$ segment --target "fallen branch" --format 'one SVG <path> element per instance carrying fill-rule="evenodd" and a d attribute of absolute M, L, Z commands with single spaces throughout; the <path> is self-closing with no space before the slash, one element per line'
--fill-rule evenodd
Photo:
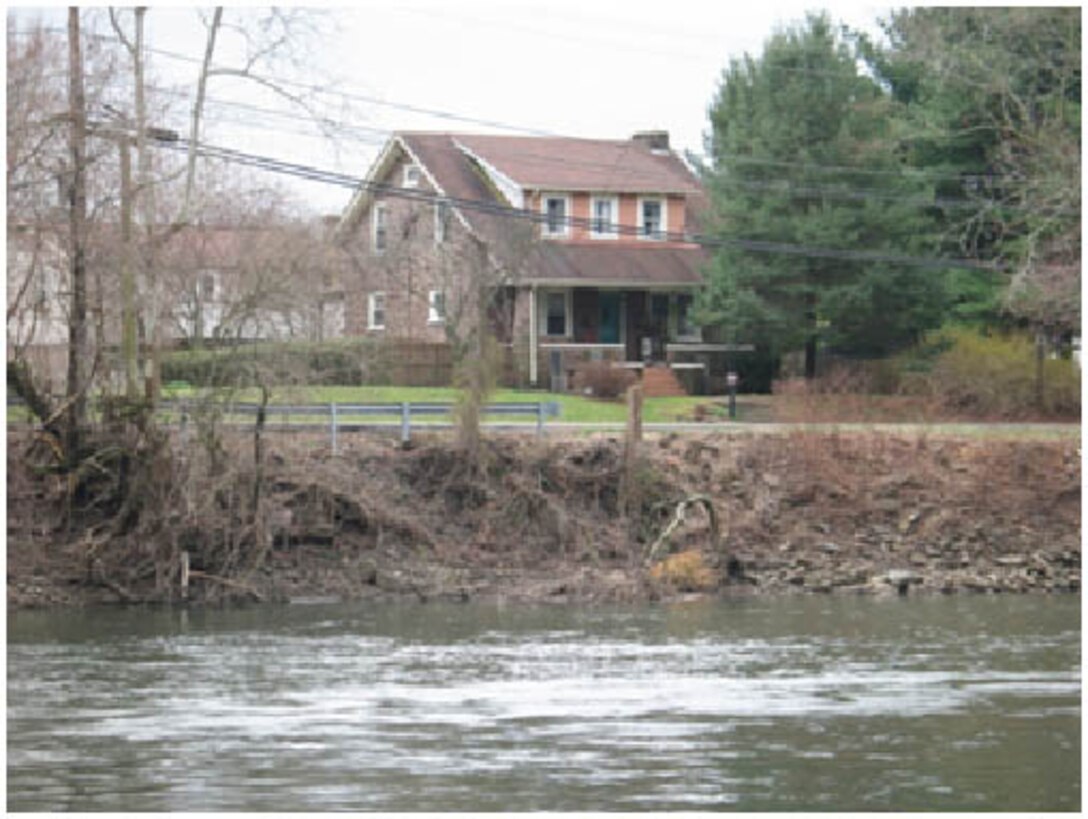
<path fill-rule="evenodd" d="M 669 540 L 678 527 L 685 521 L 687 508 L 702 504 L 709 515 L 711 535 L 713 541 L 716 546 L 719 539 L 719 529 L 717 515 L 710 498 L 705 495 L 693 495 L 683 500 L 678 503 L 672 520 L 650 547 L 645 560 L 645 565 L 649 565 L 656 559 L 658 552 Z"/>

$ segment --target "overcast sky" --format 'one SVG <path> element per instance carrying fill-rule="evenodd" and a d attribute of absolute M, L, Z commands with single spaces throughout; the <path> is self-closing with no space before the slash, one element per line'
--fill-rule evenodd
<path fill-rule="evenodd" d="M 206 142 L 358 176 L 364 175 L 389 131 L 411 129 L 503 133 L 536 132 L 598 138 L 626 138 L 639 129 L 669 130 L 673 148 L 702 151 L 708 109 L 723 67 L 746 52 L 758 55 L 774 29 L 803 19 L 806 11 L 822 8 L 811 3 L 596 0 L 550 0 L 546 3 L 487 0 L 373 0 L 350 7 L 328 9 L 324 21 L 326 36 L 306 51 L 301 65 L 282 72 L 298 83 L 324 86 L 334 80 L 335 95 L 292 86 L 341 128 L 337 146 L 314 134 L 301 112 L 253 86 L 217 78 L 210 86 Z M 148 16 L 152 71 L 180 103 L 195 85 L 196 62 L 203 53 L 204 36 L 196 8 L 153 7 Z M 842 2 L 826 7 L 833 20 L 875 33 L 891 6 Z M 292 183 L 315 212 L 339 213 L 351 192 L 334 186 Z M 55 7 L 43 12 L 48 20 L 63 26 L 64 9 Z M 223 63 L 230 63 L 232 44 L 228 34 L 221 43 Z M 170 125 L 185 131 L 183 105 Z M 102 35 L 110 32 L 102 17 L 95 29 Z M 228 9 L 227 18 L 257 10 Z M 448 114 L 422 114 L 412 108 Z"/>

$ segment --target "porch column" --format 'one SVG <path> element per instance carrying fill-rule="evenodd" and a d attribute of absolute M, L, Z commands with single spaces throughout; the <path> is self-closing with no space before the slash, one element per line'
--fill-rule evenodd
<path fill-rule="evenodd" d="M 530 312 L 529 335 L 529 376 L 531 385 L 536 386 L 538 379 L 538 344 L 537 287 L 534 283 L 530 288 L 529 308 Z"/>

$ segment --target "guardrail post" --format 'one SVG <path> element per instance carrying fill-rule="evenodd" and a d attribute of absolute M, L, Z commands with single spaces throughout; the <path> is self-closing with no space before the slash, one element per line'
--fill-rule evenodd
<path fill-rule="evenodd" d="M 410 406 L 409 402 L 402 402 L 401 409 L 401 444 L 407 444 L 410 439 Z"/>
<path fill-rule="evenodd" d="M 538 402 L 537 407 L 537 433 L 538 437 L 543 436 L 545 411 L 545 402 Z"/>
<path fill-rule="evenodd" d="M 331 432 L 331 443 L 332 453 L 334 456 L 338 454 L 337 425 L 337 406 L 336 402 L 330 402 L 331 422 L 330 426 Z"/>
<path fill-rule="evenodd" d="M 180 428 L 179 437 L 182 447 L 186 447 L 188 442 L 188 403 L 182 400 L 177 406 L 180 412 L 179 423 Z"/>

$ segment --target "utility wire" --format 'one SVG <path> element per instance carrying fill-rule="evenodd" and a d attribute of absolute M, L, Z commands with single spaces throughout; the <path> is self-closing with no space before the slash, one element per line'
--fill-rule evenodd
<path fill-rule="evenodd" d="M 1030 211 L 1026 208 L 993 200 L 975 199 L 955 199 L 920 196 L 904 196 L 872 189 L 862 189 L 809 185 L 797 186 L 787 179 L 774 179 L 766 181 L 746 180 L 727 180 L 726 185 L 756 191 L 766 191 L 782 195 L 804 197 L 825 197 L 842 200 L 891 202 L 924 209 L 938 208 L 948 210 L 995 210 L 1013 213 Z M 351 125 L 330 119 L 320 119 L 321 123 L 340 132 L 344 139 L 369 145 L 381 144 L 387 140 L 378 134 L 396 135 L 395 131 Z M 538 162 L 616 171 L 615 164 L 588 161 L 528 151 L 504 150 L 504 156 Z M 238 109 L 265 115 L 303 122 L 314 122 L 305 115 L 265 108 L 245 103 L 209 99 L 205 102 L 212 106 Z M 317 133 L 247 120 L 229 119 L 232 123 L 274 133 L 287 133 L 319 138 Z M 185 92 L 172 92 L 166 89 L 155 89 L 165 93 L 188 97 Z M 843 171 L 854 170 L 844 166 L 824 166 Z M 357 129 L 374 135 L 352 134 Z M 1054 215 L 1076 215 L 1066 211 L 1060 211 Z M 874 173 L 896 173 L 876 171 Z M 797 166 L 808 168 L 816 166 Z"/>
<path fill-rule="evenodd" d="M 592 218 L 576 217 L 555 218 L 546 214 L 475 199 L 447 196 L 418 189 L 405 188 L 371 181 L 350 175 L 197 142 L 196 151 L 203 156 L 305 179 L 393 197 L 433 204 L 444 204 L 492 216 L 525 220 L 538 223 L 592 228 L 595 222 Z M 718 238 L 699 234 L 662 231 L 653 235 L 659 240 L 698 245 L 707 248 L 727 247 L 754 252 L 859 261 L 865 261 L 943 269 L 954 267 L 991 271 L 1005 270 L 1008 266 L 1000 262 L 988 263 L 965 259 L 920 257 L 888 254 L 880 251 L 858 251 L 758 240 Z M 155 141 L 155 145 L 178 151 L 188 151 L 189 140 L 179 138 L 170 142 Z M 644 235 L 638 227 L 614 224 L 609 226 L 618 235 Z"/>
<path fill-rule="evenodd" d="M 753 190 L 764 190 L 797 196 L 820 196 L 859 201 L 870 200 L 894 202 L 926 208 L 973 210 L 985 209 L 1024 212 L 1028 209 L 994 200 L 909 197 L 869 189 L 819 187 L 811 185 L 796 188 L 789 179 L 773 179 L 768 181 L 745 180 L 731 180 L 726 183 Z M 262 107 L 246 103 L 208 98 L 206 104 L 223 108 L 232 108 L 303 123 L 318 123 L 336 131 L 342 138 L 368 145 L 380 144 L 397 133 L 393 130 L 351 125 L 331 118 L 314 118 L 303 114 Z M 829 171 L 850 174 L 881 175 L 913 182 L 912 177 L 962 181 L 960 176 L 940 176 L 923 172 L 879 170 L 847 166 L 818 165 L 730 156 L 726 161 L 798 168 L 807 171 Z M 504 156 L 537 162 L 615 171 L 615 164 L 581 160 L 523 150 L 505 149 Z M 288 133 L 317 138 L 320 134 L 309 131 L 234 119 L 233 123 L 265 131 Z M 192 96 L 186 92 L 151 86 L 160 93 L 187 98 Z M 365 136 L 358 132 L 364 132 L 372 136 Z M 1068 212 L 1061 212 L 1065 215 L 1075 215 Z"/>
<path fill-rule="evenodd" d="M 340 97 L 461 122 L 517 132 L 524 135 L 579 139 L 554 132 L 492 120 L 480 119 L 465 115 L 394 102 L 345 90 L 335 90 L 324 86 L 272 78 L 251 74 L 253 78 L 316 93 Z M 917 176 L 935 180 L 960 181 L 963 176 L 908 168 L 897 171 L 812 163 L 800 163 L 733 155 L 710 156 L 692 149 L 689 154 L 711 166 L 717 161 L 784 167 L 793 167 L 808 171 L 840 172 L 849 174 L 903 177 Z M 146 51 L 193 64 L 201 64 L 200 59 L 164 49 L 147 47 Z M 574 160 L 522 153 L 524 157 L 547 161 L 574 164 Z M 328 118 L 321 118 L 328 126 L 348 129 L 366 127 L 350 125 Z M 283 111 L 275 115 L 312 122 L 313 118 L 306 115 Z M 88 36 L 119 43 L 114 35 L 97 34 Z M 219 100 L 217 104 L 241 107 L 252 107 L 247 104 Z M 372 128 L 367 130 L 388 135 L 395 134 L 394 130 Z M 187 92 L 169 91 L 165 93 L 190 96 Z M 582 165 L 604 167 L 599 163 L 582 163 Z M 62 34 L 61 29 L 46 29 Z M 29 32 L 15 32 L 19 34 L 29 34 Z M 262 109 L 270 113 L 274 109 Z M 986 174 L 994 177 L 1001 174 Z"/>

